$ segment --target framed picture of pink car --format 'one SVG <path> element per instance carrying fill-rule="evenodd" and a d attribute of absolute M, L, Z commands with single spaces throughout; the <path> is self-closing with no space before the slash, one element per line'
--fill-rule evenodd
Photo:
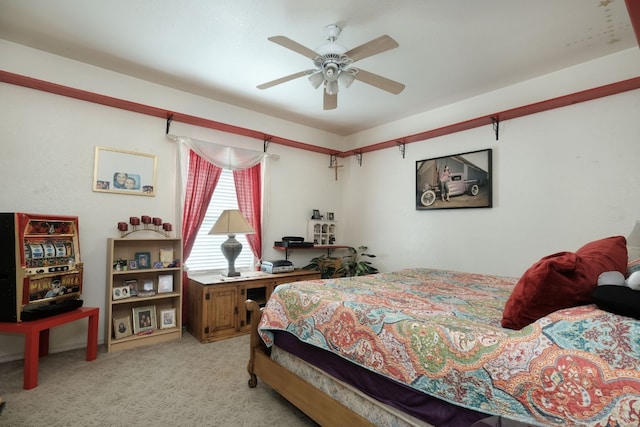
<path fill-rule="evenodd" d="M 416 210 L 427 210 L 469 208 L 492 208 L 492 149 L 485 149 L 476 151 L 416 161 Z"/>

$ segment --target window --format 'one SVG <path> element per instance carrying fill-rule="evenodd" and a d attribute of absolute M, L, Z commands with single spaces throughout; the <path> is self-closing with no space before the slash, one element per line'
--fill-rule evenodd
<path fill-rule="evenodd" d="M 208 235 L 209 232 L 224 209 L 238 209 L 234 180 L 232 171 L 228 169 L 223 169 L 201 226 L 197 234 L 195 242 L 190 255 L 185 264 L 190 271 L 196 271 L 227 270 L 228 263 L 221 251 L 220 246 L 228 237 L 224 235 Z M 235 237 L 243 246 L 242 251 L 234 263 L 236 270 L 251 269 L 254 264 L 254 258 L 249 245 L 244 234 L 240 234 Z"/>

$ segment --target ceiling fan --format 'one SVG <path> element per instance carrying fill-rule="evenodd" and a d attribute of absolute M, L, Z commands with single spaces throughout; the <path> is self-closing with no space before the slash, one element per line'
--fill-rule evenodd
<path fill-rule="evenodd" d="M 268 40 L 294 51 L 312 60 L 315 68 L 298 72 L 257 86 L 258 89 L 266 89 L 307 75 L 314 89 L 324 85 L 323 109 L 328 110 L 337 108 L 338 81 L 348 88 L 355 79 L 394 94 L 398 94 L 405 88 L 404 84 L 399 83 L 376 74 L 351 66 L 354 62 L 395 48 L 400 45 L 388 35 L 381 36 L 350 50 L 335 42 L 341 32 L 341 28 L 335 25 L 327 25 L 324 30 L 328 43 L 321 46 L 314 51 L 284 36 L 277 36 L 269 37 Z"/>

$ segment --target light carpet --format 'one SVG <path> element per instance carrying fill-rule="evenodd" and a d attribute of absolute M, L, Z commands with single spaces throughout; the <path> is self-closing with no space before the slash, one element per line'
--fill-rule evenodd
<path fill-rule="evenodd" d="M 256 389 L 249 388 L 247 382 L 249 378 L 246 368 L 249 352 L 249 337 L 245 336 L 206 344 L 201 343 L 188 333 L 180 340 L 108 354 L 101 345 L 96 361 L 87 362 L 85 348 L 48 355 L 40 359 L 38 388 L 23 391 L 23 360 L 0 364 L 0 396 L 7 404 L 0 416 L 0 426 L 22 427 L 41 426 L 258 426 L 318 426 L 313 421 L 259 380 Z"/>

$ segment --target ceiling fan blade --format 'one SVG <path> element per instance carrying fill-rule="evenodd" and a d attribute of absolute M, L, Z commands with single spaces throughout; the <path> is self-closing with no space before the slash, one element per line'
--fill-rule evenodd
<path fill-rule="evenodd" d="M 323 109 L 325 110 L 329 110 L 336 109 L 337 107 L 337 93 L 332 95 L 330 95 L 325 91 L 327 90 L 323 90 L 324 97 L 323 100 Z"/>
<path fill-rule="evenodd" d="M 267 39 L 271 41 L 284 47 L 294 51 L 312 60 L 319 56 L 319 54 L 312 50 L 284 36 L 274 36 Z"/>
<path fill-rule="evenodd" d="M 303 71 L 299 72 L 286 76 L 280 78 L 272 81 L 261 84 L 256 87 L 259 89 L 266 89 L 274 86 L 279 84 L 287 82 L 291 80 L 312 74 L 318 70 L 312 69 Z"/>
<path fill-rule="evenodd" d="M 405 85 L 370 72 L 359 69 L 355 75 L 355 79 L 378 88 L 384 90 L 393 94 L 399 94 L 405 87 Z"/>
<path fill-rule="evenodd" d="M 346 52 L 345 55 L 349 57 L 354 62 L 398 47 L 399 45 L 394 39 L 387 35 L 384 35 L 379 37 L 352 49 Z"/>

